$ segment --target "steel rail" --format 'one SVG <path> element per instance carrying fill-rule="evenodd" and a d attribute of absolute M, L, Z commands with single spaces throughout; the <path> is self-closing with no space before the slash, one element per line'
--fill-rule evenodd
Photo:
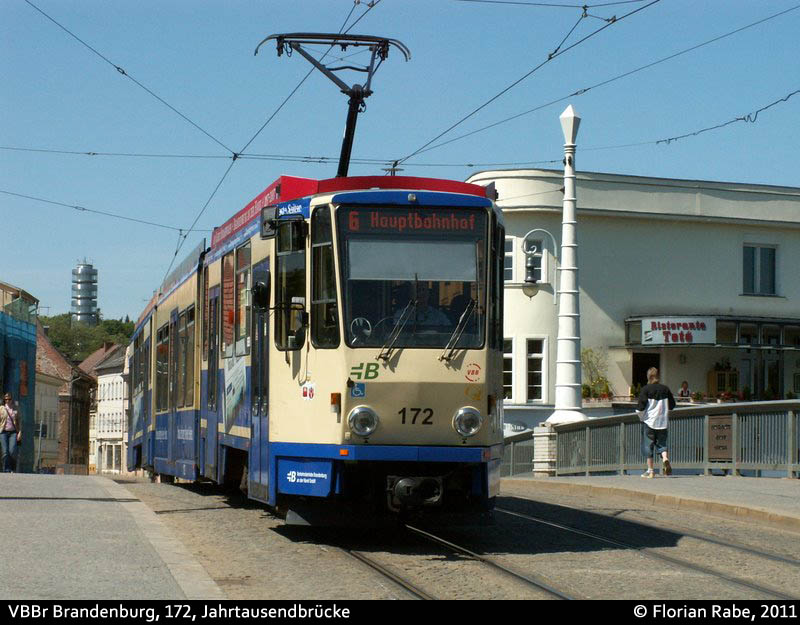
<path fill-rule="evenodd" d="M 571 600 L 575 598 L 560 591 L 546 583 L 528 575 L 520 573 L 497 562 L 487 557 L 460 546 L 453 543 L 419 528 L 405 524 L 406 529 L 430 541 L 446 547 L 452 550 L 469 556 L 474 559 L 495 569 L 515 579 L 520 580 L 526 583 L 542 590 L 560 599 L 567 600 Z"/>
<path fill-rule="evenodd" d="M 431 595 L 422 590 L 387 567 L 370 558 L 362 553 L 344 548 L 344 552 L 363 563 L 395 583 L 417 598 L 423 600 L 435 600 L 438 598 Z"/>
<path fill-rule="evenodd" d="M 494 508 L 498 512 L 521 518 L 579 535 L 620 548 L 633 550 L 645 557 L 668 562 L 675 565 L 722 579 L 730 583 L 749 588 L 781 599 L 792 600 L 797 598 L 785 594 L 777 590 L 743 580 L 688 561 L 659 553 L 650 548 L 642 547 L 611 539 L 603 536 L 537 517 L 501 508 Z"/>

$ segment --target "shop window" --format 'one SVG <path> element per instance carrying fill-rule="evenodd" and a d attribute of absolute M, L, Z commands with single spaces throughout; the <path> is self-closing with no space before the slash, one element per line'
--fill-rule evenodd
<path fill-rule="evenodd" d="M 716 328 L 716 335 L 717 333 L 716 342 L 719 344 L 736 344 L 736 322 L 717 321 Z"/>
<path fill-rule="evenodd" d="M 784 331 L 784 344 L 787 345 L 800 348 L 800 326 L 785 326 Z"/>
<path fill-rule="evenodd" d="M 756 345 L 759 343 L 758 338 L 758 327 L 754 324 L 748 324 L 742 323 L 739 327 L 739 344 L 748 345 Z"/>
<path fill-rule="evenodd" d="M 774 345 L 776 346 L 781 344 L 780 335 L 780 327 L 776 325 L 764 325 L 761 329 L 761 345 Z"/>
<path fill-rule="evenodd" d="M 748 295 L 776 295 L 776 248 L 772 246 L 759 246 L 746 244 L 743 249 L 743 294 Z"/>
<path fill-rule="evenodd" d="M 629 321 L 626 325 L 626 344 L 631 345 L 637 345 L 641 344 L 642 336 L 642 321 Z"/>

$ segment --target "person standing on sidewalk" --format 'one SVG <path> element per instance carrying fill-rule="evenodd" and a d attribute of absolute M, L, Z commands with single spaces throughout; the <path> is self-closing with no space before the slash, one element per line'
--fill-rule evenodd
<path fill-rule="evenodd" d="M 654 453 L 660 453 L 662 458 L 664 475 L 671 475 L 672 470 L 668 455 L 667 439 L 669 411 L 675 408 L 676 403 L 673 395 L 668 387 L 659 383 L 659 373 L 657 368 L 651 367 L 647 372 L 648 384 L 640 391 L 636 412 L 643 424 L 643 434 L 642 449 L 647 461 L 647 470 L 641 477 L 654 478 Z"/>
<path fill-rule="evenodd" d="M 16 455 L 18 445 L 21 441 L 21 429 L 20 424 L 19 411 L 14 408 L 13 396 L 9 393 L 5 393 L 4 398 L 4 402 L 0 409 L 0 446 L 2 450 L 2 472 L 13 472 L 15 467 Z"/>

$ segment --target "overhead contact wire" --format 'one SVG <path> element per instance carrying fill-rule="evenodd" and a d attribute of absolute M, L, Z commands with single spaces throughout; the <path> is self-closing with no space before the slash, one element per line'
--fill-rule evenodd
<path fill-rule="evenodd" d="M 35 5 L 29 0 L 25 0 L 26 3 L 68 34 L 104 61 L 116 69 L 117 72 L 129 79 L 138 86 L 167 107 L 209 138 L 229 152 L 235 153 L 223 143 L 185 115 L 132 76 L 123 68 L 113 62 L 89 44 L 84 41 L 41 9 Z"/>
<path fill-rule="evenodd" d="M 452 143 L 457 141 L 491 129 L 574 97 L 578 97 L 593 89 L 604 86 L 683 55 L 744 31 L 798 9 L 800 5 L 795 6 L 706 41 L 657 60 L 590 86 L 579 89 L 569 94 L 512 116 L 482 127 L 449 140 L 428 146 L 431 142 L 410 156 L 417 155 Z"/>
<path fill-rule="evenodd" d="M 113 218 L 129 221 L 161 228 L 183 232 L 183 229 L 176 227 L 145 220 L 130 217 L 95 209 L 91 209 L 80 205 L 74 205 L 23 194 L 8 191 L 0 189 L 0 193 L 8 195 L 50 204 L 70 208 L 78 211 L 98 214 Z M 200 231 L 207 232 L 207 230 L 198 230 Z"/>
<path fill-rule="evenodd" d="M 403 162 L 416 155 L 427 147 L 482 110 L 522 82 L 555 58 L 565 53 L 583 43 L 609 27 L 628 17 L 637 13 L 661 1 L 659 0 L 652 0 L 648 4 L 611 21 L 598 29 L 562 50 L 554 52 L 549 54 L 547 59 L 532 69 L 520 78 L 505 88 L 486 102 L 462 118 L 454 124 L 422 146 L 421 148 L 397 161 L 398 164 Z"/>

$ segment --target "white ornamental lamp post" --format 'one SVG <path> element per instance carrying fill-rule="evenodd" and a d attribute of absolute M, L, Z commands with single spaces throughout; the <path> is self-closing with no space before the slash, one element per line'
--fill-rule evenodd
<path fill-rule="evenodd" d="M 545 422 L 551 425 L 587 420 L 582 411 L 580 340 L 580 324 L 577 243 L 576 196 L 574 158 L 576 147 L 576 138 L 581 119 L 571 105 L 561 114 L 560 119 L 565 141 L 564 150 L 564 191 L 562 221 L 562 235 L 560 277 L 555 395 L 555 411 Z"/>

